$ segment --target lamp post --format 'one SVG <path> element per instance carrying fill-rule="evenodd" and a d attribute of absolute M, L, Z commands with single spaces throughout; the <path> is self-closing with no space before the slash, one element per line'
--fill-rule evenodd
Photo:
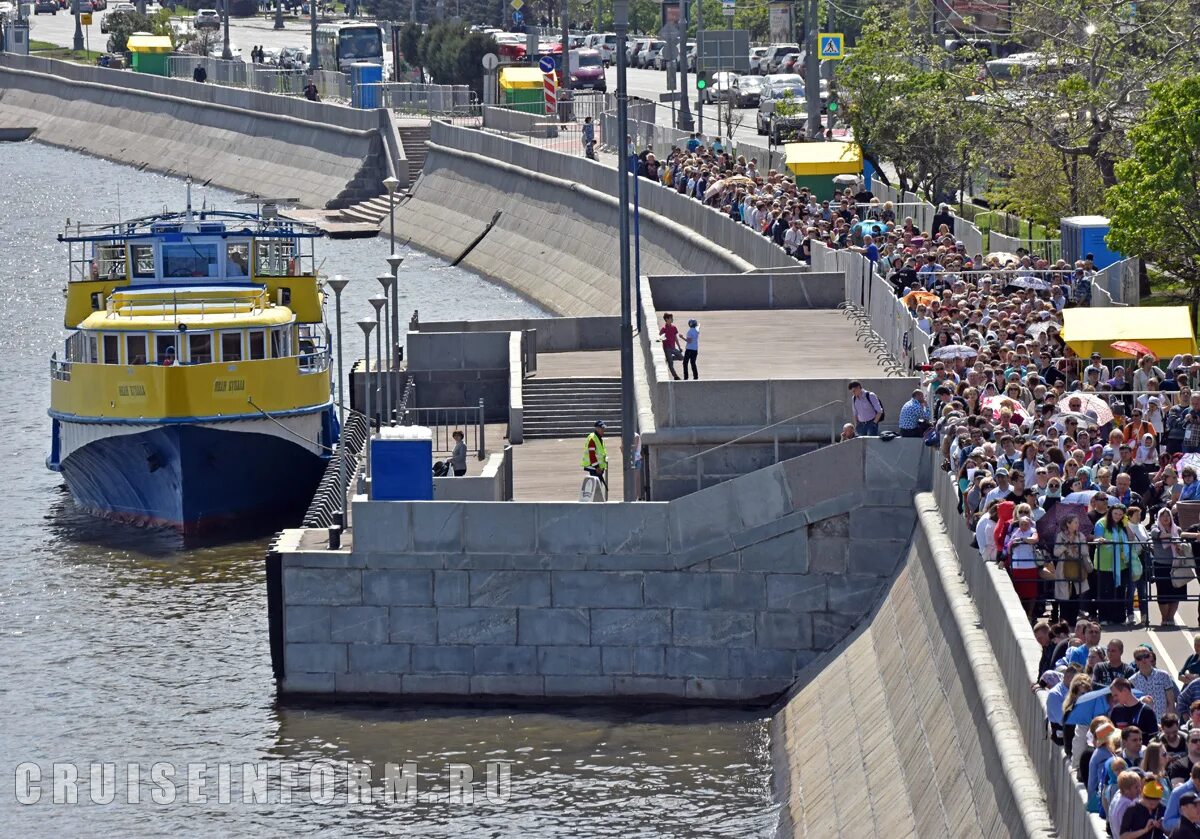
<path fill-rule="evenodd" d="M 387 352 L 380 356 L 383 370 L 386 377 L 384 387 L 385 399 L 382 404 L 384 416 L 389 425 L 392 419 L 392 412 L 394 404 L 393 395 L 394 386 L 392 381 L 394 368 L 392 348 L 394 341 L 394 331 L 396 327 L 395 312 L 391 302 L 391 297 L 389 293 L 395 281 L 391 273 L 385 273 L 377 276 L 377 280 L 381 285 L 385 302 L 384 320 L 381 324 L 384 336 L 383 345 L 387 348 Z"/>
<path fill-rule="evenodd" d="M 318 52 L 317 33 L 317 4 L 318 0 L 309 0 L 310 14 L 310 58 L 309 62 L 310 70 L 315 71 L 321 69 L 320 60 Z M 333 67 L 332 70 L 335 72 L 341 68 Z"/>
<path fill-rule="evenodd" d="M 284 29 L 284 22 L 282 12 L 282 0 L 276 0 L 275 5 L 275 14 L 274 29 L 279 30 Z"/>
<path fill-rule="evenodd" d="M 382 352 L 383 334 L 386 329 L 386 314 L 381 318 L 381 311 L 387 303 L 386 297 L 375 295 L 368 300 L 376 312 L 376 322 L 379 326 L 376 336 L 376 375 L 375 382 L 377 406 L 377 414 L 379 414 L 383 406 L 383 390 L 381 378 L 382 368 Z M 382 420 L 378 425 L 382 429 Z"/>
<path fill-rule="evenodd" d="M 73 39 L 73 49 L 81 52 L 84 48 L 84 38 L 82 30 L 79 4 L 79 0 L 73 0 L 73 12 L 75 25 L 75 29 Z"/>
<path fill-rule="evenodd" d="M 387 259 L 391 270 L 393 279 L 392 290 L 392 321 L 394 345 L 391 349 L 393 359 L 393 369 L 399 371 L 401 359 L 400 348 L 401 344 L 400 339 L 398 311 L 398 271 L 405 257 L 393 251 Z M 397 383 L 397 403 L 398 404 L 402 390 Z"/>
<path fill-rule="evenodd" d="M 364 373 L 365 413 L 367 423 L 365 444 L 366 448 L 365 474 L 369 479 L 371 472 L 371 449 L 370 445 L 371 433 L 372 407 L 370 369 L 371 369 L 370 348 L 371 343 L 370 339 L 371 333 L 375 326 L 375 321 L 368 319 L 362 319 L 357 322 L 364 335 L 365 340 Z"/>
<path fill-rule="evenodd" d="M 349 281 L 341 275 L 336 275 L 327 281 L 335 293 L 337 357 L 337 388 L 340 436 L 337 448 L 339 464 L 339 484 L 343 509 L 347 487 L 345 448 L 345 402 L 343 368 L 343 340 L 341 294 Z"/>
<path fill-rule="evenodd" d="M 399 180 L 393 176 L 389 176 L 383 180 L 382 184 L 388 193 L 389 199 L 389 235 L 394 247 L 395 237 L 395 220 L 394 216 L 395 208 L 395 194 L 400 185 Z"/>
<path fill-rule="evenodd" d="M 629 180 L 629 162 L 625 139 L 628 133 L 628 114 L 625 43 L 628 25 L 628 0 L 614 0 L 614 28 L 616 36 L 617 76 L 617 134 L 621 146 L 618 158 L 619 196 L 620 301 L 621 308 L 620 347 L 622 406 L 622 447 L 621 460 L 625 502 L 634 501 L 633 460 L 633 428 L 634 422 L 633 393 L 632 313 L 630 265 Z"/>
<path fill-rule="evenodd" d="M 222 0 L 223 32 L 223 39 L 222 60 L 232 60 L 233 57 L 230 45 L 229 22 L 229 0 Z"/>

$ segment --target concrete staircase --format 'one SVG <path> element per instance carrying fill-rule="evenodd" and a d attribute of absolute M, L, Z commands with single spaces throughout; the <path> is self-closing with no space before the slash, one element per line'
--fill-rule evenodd
<path fill-rule="evenodd" d="M 401 139 L 409 171 L 409 185 L 415 183 L 417 178 L 422 173 L 427 153 L 427 144 L 430 139 L 430 128 L 428 124 L 406 124 L 397 126 L 397 131 Z"/>
<path fill-rule="evenodd" d="M 389 212 L 389 199 L 387 195 L 380 195 L 371 198 L 341 210 L 341 216 L 348 221 L 373 224 L 378 226 L 387 220 Z"/>
<path fill-rule="evenodd" d="M 606 435 L 610 438 L 620 437 L 621 429 L 621 395 L 619 378 L 582 377 L 578 378 L 529 378 L 523 384 L 523 432 L 525 439 L 545 439 L 582 438 L 591 431 L 597 419 L 606 423 Z"/>

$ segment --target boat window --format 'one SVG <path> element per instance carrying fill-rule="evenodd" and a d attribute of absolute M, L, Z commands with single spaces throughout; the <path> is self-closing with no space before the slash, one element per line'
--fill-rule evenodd
<path fill-rule="evenodd" d="M 97 249 L 98 276 L 111 279 L 125 278 L 126 274 L 125 247 L 122 243 L 118 245 L 101 245 Z"/>
<path fill-rule="evenodd" d="M 203 364 L 212 362 L 212 335 L 205 333 L 199 334 L 191 333 L 188 335 L 189 345 L 189 363 L 194 364 Z"/>
<path fill-rule="evenodd" d="M 87 355 L 84 362 L 94 364 L 99 363 L 98 355 L 99 351 L 98 339 L 96 335 L 92 334 L 87 335 L 86 343 Z"/>
<path fill-rule="evenodd" d="M 119 336 L 115 334 L 105 334 L 103 337 L 103 364 L 120 364 L 119 353 Z"/>
<path fill-rule="evenodd" d="M 146 363 L 147 359 L 147 340 L 145 335 L 128 335 L 126 339 L 126 355 L 128 364 L 137 365 L 142 365 Z"/>
<path fill-rule="evenodd" d="M 256 257 L 255 274 L 261 276 L 291 276 L 294 268 L 293 259 L 295 255 L 295 249 L 293 240 L 273 239 L 256 241 Z"/>
<path fill-rule="evenodd" d="M 280 358 L 289 355 L 287 343 L 286 328 L 277 328 L 271 330 L 271 354 L 273 358 Z"/>
<path fill-rule="evenodd" d="M 238 331 L 231 332 L 221 332 L 222 361 L 239 361 L 242 357 L 242 333 Z"/>
<path fill-rule="evenodd" d="M 172 334 L 170 335 L 156 335 L 155 342 L 157 362 L 163 365 L 172 365 L 176 363 L 177 355 L 175 344 L 176 336 Z"/>
<path fill-rule="evenodd" d="M 167 278 L 198 277 L 218 277 L 218 247 L 216 243 L 203 243 L 185 242 L 178 244 L 162 244 L 163 276 Z"/>
<path fill-rule="evenodd" d="M 142 278 L 155 277 L 154 252 L 153 245 L 133 245 L 132 249 L 133 273 L 134 277 Z"/>
<path fill-rule="evenodd" d="M 259 330 L 249 331 L 249 358 L 252 360 L 263 359 L 266 357 L 265 350 L 265 339 L 263 331 Z"/>
<path fill-rule="evenodd" d="M 240 243 L 228 243 L 226 247 L 227 251 L 227 266 L 226 271 L 228 277 L 248 277 L 249 261 L 249 243 L 242 242 Z"/>

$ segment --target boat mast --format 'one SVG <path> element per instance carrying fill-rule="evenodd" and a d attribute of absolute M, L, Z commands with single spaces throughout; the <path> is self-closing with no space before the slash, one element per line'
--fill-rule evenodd
<path fill-rule="evenodd" d="M 186 218 L 188 223 L 193 222 L 192 203 L 192 197 L 191 193 L 192 187 L 192 180 L 189 175 L 186 179 Z"/>

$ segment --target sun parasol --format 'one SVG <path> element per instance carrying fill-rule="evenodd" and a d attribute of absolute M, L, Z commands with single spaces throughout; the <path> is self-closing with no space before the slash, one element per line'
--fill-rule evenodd
<path fill-rule="evenodd" d="M 1064 499 L 1050 507 L 1038 521 L 1036 525 L 1039 537 L 1039 542 L 1042 548 L 1048 550 L 1052 549 L 1056 541 L 1058 532 L 1064 519 L 1074 514 L 1083 524 L 1087 525 L 1086 515 L 1088 511 L 1086 504 L 1079 504 L 1068 502 Z"/>
<path fill-rule="evenodd" d="M 1067 419 L 1074 419 L 1083 424 L 1087 425 L 1098 426 L 1100 423 L 1094 418 L 1082 412 L 1060 411 L 1053 416 L 1056 421 L 1063 422 Z"/>
<path fill-rule="evenodd" d="M 955 359 L 968 359 L 978 356 L 978 351 L 969 346 L 961 344 L 952 344 L 938 347 L 930 353 L 930 357 L 934 359 L 950 360 Z"/>
<path fill-rule="evenodd" d="M 990 252 L 985 257 L 985 262 L 989 262 L 996 259 L 1002 266 L 1010 261 L 1015 264 L 1019 264 L 1020 260 L 1016 255 L 1010 252 Z"/>
<path fill-rule="evenodd" d="M 936 293 L 920 290 L 909 292 L 903 299 L 903 303 L 908 306 L 917 305 L 927 304 L 934 300 L 939 299 Z"/>
<path fill-rule="evenodd" d="M 1137 357 L 1143 355 L 1154 355 L 1153 351 L 1144 345 L 1138 342 L 1130 340 L 1120 340 L 1111 343 L 1110 345 L 1113 350 L 1133 356 Z"/>
<path fill-rule="evenodd" d="M 1034 277 L 1022 277 L 1013 280 L 1008 284 L 1016 287 L 1036 291 L 1045 291 L 1051 289 L 1051 284 L 1047 281 Z"/>
<path fill-rule="evenodd" d="M 1003 395 L 995 395 L 983 399 L 980 403 L 981 407 L 992 412 L 994 417 L 998 417 L 1001 409 L 1007 407 L 1019 423 L 1023 421 L 1027 418 L 1027 412 L 1025 407 L 1018 401 Z"/>
<path fill-rule="evenodd" d="M 1058 405 L 1067 409 L 1061 413 L 1068 413 L 1071 402 L 1078 397 L 1080 401 L 1080 412 L 1093 411 L 1096 415 L 1095 424 L 1102 425 L 1113 421 L 1113 413 L 1107 401 L 1096 393 L 1075 391 L 1064 395 L 1058 399 Z"/>
<path fill-rule="evenodd" d="M 1098 490 L 1085 490 L 1071 493 L 1061 499 L 1060 504 L 1073 505 L 1085 505 L 1090 504 L 1094 496 L 1102 493 Z M 1104 492 L 1110 505 L 1119 503 L 1119 499 Z"/>

